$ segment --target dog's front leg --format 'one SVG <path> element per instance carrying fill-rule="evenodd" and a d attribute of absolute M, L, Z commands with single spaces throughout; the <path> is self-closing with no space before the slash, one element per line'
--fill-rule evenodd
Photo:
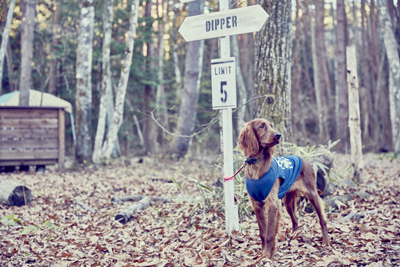
<path fill-rule="evenodd" d="M 264 253 L 266 244 L 267 228 L 267 221 L 265 207 L 266 209 L 266 204 L 258 202 L 250 197 L 251 201 L 256 217 L 259 229 L 259 235 L 262 242 L 262 250 Z"/>
<path fill-rule="evenodd" d="M 272 258 L 275 248 L 276 236 L 278 232 L 279 221 L 279 217 L 280 211 L 278 201 L 274 202 L 276 203 L 271 203 L 268 207 L 268 211 L 267 234 L 265 244 L 266 242 L 265 248 L 263 251 L 265 256 L 268 258 Z"/>

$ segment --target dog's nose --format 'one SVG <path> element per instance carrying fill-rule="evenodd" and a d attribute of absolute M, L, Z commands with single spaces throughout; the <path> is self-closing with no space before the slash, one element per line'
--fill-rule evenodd
<path fill-rule="evenodd" d="M 274 136 L 275 139 L 278 140 L 280 139 L 281 135 L 280 133 L 275 133 Z"/>

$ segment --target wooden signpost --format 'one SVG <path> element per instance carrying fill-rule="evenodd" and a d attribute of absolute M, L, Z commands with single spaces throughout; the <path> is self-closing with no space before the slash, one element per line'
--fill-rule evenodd
<path fill-rule="evenodd" d="M 220 3 L 220 12 L 206 14 L 188 17 L 186 17 L 179 29 L 180 33 L 186 41 L 190 41 L 213 38 L 259 31 L 269 16 L 260 5 L 256 5 L 230 10 L 226 9 L 221 11 L 221 6 L 222 0 Z"/>
<path fill-rule="evenodd" d="M 224 176 L 230 177 L 234 174 L 233 167 L 233 148 L 232 125 L 232 108 L 236 108 L 236 79 L 235 58 L 230 57 L 230 48 L 229 35 L 233 35 L 258 31 L 262 28 L 269 16 L 260 5 L 255 5 L 237 9 L 229 10 L 229 0 L 220 0 L 219 5 L 220 12 L 218 12 L 195 16 L 186 17 L 179 30 L 180 33 L 187 42 L 190 41 L 220 37 L 220 59 L 215 59 L 211 61 L 212 71 L 212 103 L 213 109 L 222 109 L 223 134 Z M 229 180 L 224 183 L 225 214 L 226 230 L 228 234 L 235 230 L 239 230 L 238 213 L 238 207 L 234 203 L 234 180 Z M 188 2 L 193 0 L 180 0 Z"/>

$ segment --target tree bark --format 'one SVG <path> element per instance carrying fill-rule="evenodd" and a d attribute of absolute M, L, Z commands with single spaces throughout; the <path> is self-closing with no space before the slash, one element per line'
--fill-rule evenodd
<path fill-rule="evenodd" d="M 144 99 L 145 113 L 147 114 L 147 118 L 142 122 L 144 122 L 143 129 L 145 141 L 145 147 L 148 154 L 156 154 L 159 147 L 157 137 L 158 130 L 156 124 L 150 117 L 151 112 L 153 112 L 154 108 L 155 100 L 154 84 L 146 83 L 144 87 Z M 153 36 L 150 37 L 146 43 L 147 51 L 145 58 L 145 68 L 148 76 L 151 81 L 157 77 L 153 74 L 154 68 L 154 64 L 153 60 L 154 54 L 154 47 Z M 145 7 L 145 18 L 147 18 L 146 27 L 146 32 L 152 32 L 153 23 L 152 10 L 153 5 L 152 0 L 147 0 Z"/>
<path fill-rule="evenodd" d="M 180 116 L 179 118 L 176 132 L 178 136 L 176 136 L 172 146 L 174 154 L 179 157 L 184 157 L 188 151 L 190 145 L 191 137 L 188 137 L 193 133 L 196 116 L 196 110 L 200 85 L 201 72 L 202 68 L 202 60 L 204 40 L 197 41 L 188 42 L 185 63 L 186 70 L 185 71 L 184 85 L 182 98 L 182 102 L 180 108 Z M 202 13 L 203 0 L 197 0 L 189 3 L 189 16 L 194 16 Z"/>
<path fill-rule="evenodd" d="M 233 35 L 231 41 L 232 39 L 232 45 L 233 55 L 236 59 L 236 75 L 238 94 L 239 95 L 238 100 L 238 110 L 236 122 L 236 129 L 237 135 L 238 137 L 245 121 L 244 120 L 245 113 L 246 107 L 245 103 L 247 102 L 247 91 L 243 76 L 240 61 L 241 63 L 241 57 L 240 57 L 238 40 L 236 35 Z"/>
<path fill-rule="evenodd" d="M 31 86 L 31 71 L 33 52 L 34 29 L 35 25 L 35 16 L 36 0 L 23 0 L 21 4 L 21 8 L 23 12 L 22 19 L 21 46 L 21 72 L 19 88 L 19 106 L 29 106 L 29 97 Z"/>
<path fill-rule="evenodd" d="M 8 46 L 9 33 L 12 19 L 15 5 L 15 0 L 10 0 L 10 5 L 8 11 L 7 18 L 3 33 L 2 34 L 2 40 L 0 50 L 0 96 L 2 93 L 2 84 L 3 72 L 4 60 L 7 46 Z M 9 77 L 10 82 L 11 84 L 11 77 Z M 5 6 L 7 5 L 6 3 Z"/>
<path fill-rule="evenodd" d="M 398 51 L 397 46 L 390 19 L 388 15 L 387 7 L 383 0 L 379 0 L 379 12 L 381 19 L 381 24 L 383 29 L 384 35 L 384 42 L 388 59 L 389 65 L 389 95 L 390 111 L 390 115 L 392 130 L 392 139 L 393 149 L 396 155 L 400 153 L 400 71 L 400 63 Z"/>
<path fill-rule="evenodd" d="M 373 93 L 372 95 L 373 89 L 371 79 L 371 74 L 368 62 L 367 40 L 365 27 L 366 19 L 365 0 L 361 0 L 361 40 L 362 44 L 361 46 L 362 56 L 361 54 L 362 60 L 362 82 L 365 98 L 364 105 L 367 112 L 366 114 L 363 111 L 364 117 L 363 137 L 364 143 L 367 139 L 374 140 L 373 135 L 374 135 L 373 128 L 376 124 L 375 119 L 375 112 L 372 100 Z"/>
<path fill-rule="evenodd" d="M 291 16 L 291 1 L 267 0 L 262 3 L 262 6 L 270 16 L 263 28 L 256 34 L 256 41 L 255 45 L 256 49 L 255 64 L 256 71 L 255 76 L 255 90 L 256 96 L 269 95 L 273 95 L 274 100 L 270 103 L 262 99 L 256 102 L 254 108 L 254 117 L 266 117 L 273 123 L 273 127 L 279 131 L 282 135 L 281 140 L 285 142 L 292 142 L 291 115 L 291 71 L 292 39 L 291 33 L 292 29 Z"/>
<path fill-rule="evenodd" d="M 317 114 L 319 130 L 319 141 L 323 140 L 324 136 L 323 118 L 322 109 L 322 103 L 321 99 L 322 99 L 321 95 L 322 91 L 320 87 L 324 83 L 320 82 L 321 78 L 320 79 L 321 73 L 320 69 L 323 62 L 319 61 L 317 50 L 318 52 L 316 37 L 316 32 L 313 20 L 313 13 L 310 8 L 310 19 L 311 39 L 311 44 L 313 67 L 315 96 L 317 109 Z"/>
<path fill-rule="evenodd" d="M 123 121 L 124 103 L 126 91 L 127 86 L 129 77 L 130 69 L 132 62 L 132 57 L 134 46 L 134 38 L 136 31 L 136 25 L 138 20 L 139 0 L 133 0 L 132 2 L 130 19 L 129 24 L 129 30 L 124 59 L 123 67 L 118 85 L 118 88 L 116 96 L 115 107 L 113 115 L 113 119 L 112 123 L 109 128 L 106 139 L 102 147 L 102 151 L 101 162 L 108 162 L 111 156 L 114 145 L 118 136 L 118 132 Z"/>
<path fill-rule="evenodd" d="M 337 137 L 342 141 L 338 144 L 342 151 L 346 148 L 349 142 L 348 117 L 348 93 L 346 79 L 347 81 L 346 72 L 346 16 L 345 11 L 344 0 L 337 0 L 337 16 L 336 39 L 336 49 L 337 71 L 337 81 L 336 104 L 337 134 Z"/>
<path fill-rule="evenodd" d="M 357 183 L 363 183 L 363 168 L 362 145 L 361 137 L 360 116 L 360 107 L 358 88 L 359 87 L 358 82 L 357 67 L 356 52 L 355 45 L 346 47 L 347 74 L 349 111 L 349 122 L 350 135 L 351 155 L 351 159 L 353 167 L 353 180 Z"/>
<path fill-rule="evenodd" d="M 48 92 L 51 94 L 56 95 L 57 91 L 57 82 L 58 78 L 57 75 L 58 55 L 57 57 L 58 50 L 57 46 L 59 45 L 59 40 L 61 32 L 61 28 L 59 24 L 61 19 L 60 14 L 61 2 L 58 1 L 60 0 L 54 0 L 53 13 L 53 30 L 52 28 L 53 34 L 52 38 L 51 59 L 49 77 L 50 78 L 49 83 Z"/>
<path fill-rule="evenodd" d="M 317 115 L 320 117 L 321 129 L 320 135 L 321 141 L 328 133 L 326 128 L 327 115 L 328 103 L 326 99 L 328 95 L 327 93 L 328 85 L 328 81 L 327 79 L 328 75 L 326 66 L 325 45 L 325 36 L 324 17 L 325 7 L 324 9 L 325 1 L 323 0 L 314 0 L 315 10 L 315 36 L 318 37 L 314 39 L 315 45 L 315 52 L 316 56 L 317 68 L 314 73 L 318 72 L 318 77 L 317 75 L 316 81 L 319 86 L 314 88 L 320 92 L 318 94 L 319 100 L 316 102 L 319 103 L 319 109 L 320 113 Z"/>
<path fill-rule="evenodd" d="M 102 81 L 100 91 L 100 99 L 99 114 L 96 134 L 95 139 L 94 149 L 92 159 L 94 163 L 99 164 L 101 155 L 104 137 L 106 121 L 107 111 L 107 102 L 109 98 L 110 94 L 112 94 L 111 89 L 111 82 L 110 59 L 110 50 L 112 30 L 113 14 L 113 4 L 114 0 L 106 0 L 104 6 L 103 23 L 104 39 L 103 37 L 102 77 Z"/>
<path fill-rule="evenodd" d="M 159 13 L 157 18 L 161 19 L 158 22 L 158 79 L 159 83 L 157 87 L 156 100 L 156 105 L 159 115 L 160 113 L 160 118 L 164 127 L 168 129 L 169 125 L 167 111 L 167 105 L 165 97 L 165 85 L 163 80 L 164 74 L 164 42 L 165 28 L 167 13 L 167 2 L 164 0 L 158 0 L 157 5 Z M 159 128 L 158 131 L 158 143 L 163 147 L 163 130 Z"/>
<path fill-rule="evenodd" d="M 77 135 L 76 158 L 79 163 L 87 162 L 91 160 L 92 147 L 91 134 L 91 125 L 92 93 L 91 73 L 92 67 L 92 53 L 94 13 L 93 0 L 81 0 L 81 4 L 79 28 L 79 32 L 77 52 L 76 75 L 76 111 Z"/>

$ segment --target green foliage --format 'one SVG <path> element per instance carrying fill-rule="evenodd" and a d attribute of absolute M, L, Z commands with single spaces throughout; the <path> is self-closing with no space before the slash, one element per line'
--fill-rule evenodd
<path fill-rule="evenodd" d="M 31 225 L 28 227 L 24 227 L 23 229 L 19 230 L 20 233 L 26 235 L 31 233 L 35 233 L 39 231 L 39 230 L 44 228 L 47 229 L 53 230 L 59 228 L 53 224 L 49 221 L 46 221 L 42 224 L 44 225 L 40 225 L 34 226 L 36 225 Z"/>
<path fill-rule="evenodd" d="M 384 153 L 380 154 L 379 159 L 386 159 L 391 161 L 396 160 L 400 160 L 400 154 L 396 155 L 396 154 L 392 152 L 387 152 L 389 153 Z"/>
<path fill-rule="evenodd" d="M 11 214 L 2 217 L 1 222 L 5 227 L 15 226 L 17 224 L 15 223 L 22 224 L 22 222 L 18 217 L 17 215 Z"/>

